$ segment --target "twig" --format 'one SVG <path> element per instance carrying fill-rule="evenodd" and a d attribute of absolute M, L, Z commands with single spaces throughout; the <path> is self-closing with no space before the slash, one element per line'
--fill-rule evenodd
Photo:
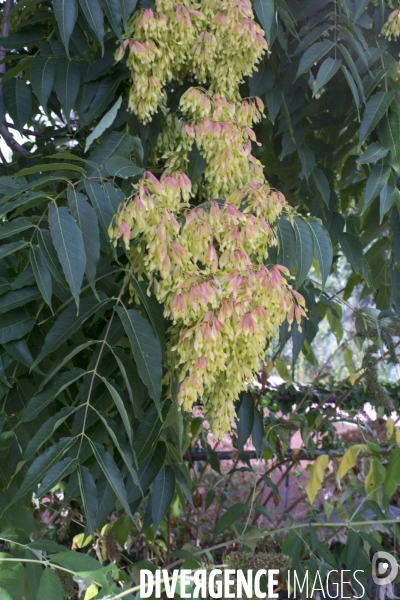
<path fill-rule="evenodd" d="M 15 140 L 5 124 L 3 124 L 0 129 L 0 133 L 6 143 L 13 152 L 17 152 L 25 156 L 30 155 L 30 152 Z"/>

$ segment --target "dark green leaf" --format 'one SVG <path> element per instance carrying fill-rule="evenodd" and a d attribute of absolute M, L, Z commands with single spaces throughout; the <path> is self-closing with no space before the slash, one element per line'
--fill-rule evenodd
<path fill-rule="evenodd" d="M 242 516 L 249 511 L 249 507 L 242 503 L 237 503 L 230 507 L 222 516 L 219 520 L 217 526 L 215 530 L 215 535 L 218 535 L 228 529 Z"/>
<path fill-rule="evenodd" d="M 73 407 L 65 407 L 53 416 L 47 419 L 30 440 L 24 454 L 25 460 L 29 460 L 53 434 L 56 429 L 65 422 L 66 419 L 77 409 Z"/>
<path fill-rule="evenodd" d="M 266 101 L 268 112 L 268 117 L 272 123 L 274 122 L 281 108 L 283 100 L 283 96 L 281 90 L 274 87 L 266 93 Z"/>
<path fill-rule="evenodd" d="M 33 396 L 25 408 L 20 421 L 27 422 L 32 420 L 47 406 L 67 388 L 73 383 L 81 378 L 86 371 L 80 368 L 75 368 L 58 375 L 52 382 L 48 384 L 43 391 L 39 392 Z"/>
<path fill-rule="evenodd" d="M 384 489 L 389 499 L 390 499 L 397 490 L 400 482 L 400 449 L 396 448 L 391 451 L 390 457 L 389 466 L 386 473 L 384 484 Z"/>
<path fill-rule="evenodd" d="M 63 478 L 77 470 L 78 464 L 77 458 L 67 457 L 58 463 L 53 465 L 49 470 L 47 470 L 39 489 L 40 494 L 43 496 L 54 489 L 63 479 Z"/>
<path fill-rule="evenodd" d="M 134 458 L 126 443 L 126 439 L 119 425 L 115 421 L 111 419 L 104 413 L 96 411 L 100 419 L 103 423 L 110 437 L 125 463 L 126 466 L 134 481 L 137 481 L 137 476 L 136 471 L 132 468 Z"/>
<path fill-rule="evenodd" d="M 89 180 L 85 180 L 85 189 L 88 194 L 101 226 L 104 232 L 108 235 L 108 228 L 113 218 L 114 212 L 113 206 L 112 206 L 108 196 L 102 186 L 88 179 Z"/>
<path fill-rule="evenodd" d="M 133 519 L 127 499 L 127 494 L 121 474 L 113 458 L 104 449 L 102 445 L 89 441 L 96 459 L 103 473 L 106 477 L 115 494 L 128 515 Z"/>
<path fill-rule="evenodd" d="M 242 398 L 237 414 L 237 421 L 236 425 L 237 431 L 239 452 L 242 452 L 252 430 L 254 421 L 254 411 L 255 409 L 253 396 L 249 392 L 244 392 Z"/>
<path fill-rule="evenodd" d="M 307 276 L 312 264 L 314 253 L 314 239 L 313 232 L 307 222 L 302 217 L 296 216 L 294 219 L 294 226 L 296 241 L 296 259 L 297 264 L 296 285 L 297 289 L 302 284 Z"/>
<path fill-rule="evenodd" d="M 351 75 L 347 72 L 350 77 L 346 77 L 346 70 L 344 66 L 342 66 L 342 70 L 345 75 L 348 82 L 352 80 L 356 85 L 359 93 L 364 103 L 365 102 L 365 98 L 363 86 L 358 70 L 349 52 L 345 46 L 339 44 L 338 47 L 347 63 L 348 66 L 351 72 Z"/>
<path fill-rule="evenodd" d="M 96 517 L 98 510 L 97 489 L 92 475 L 89 470 L 83 466 L 79 466 L 78 471 L 78 477 L 80 492 L 86 518 L 86 526 L 85 531 L 94 537 L 94 532 L 96 525 Z"/>
<path fill-rule="evenodd" d="M 145 309 L 148 316 L 159 341 L 163 353 L 166 352 L 165 329 L 166 329 L 162 306 L 157 300 L 153 292 L 148 296 L 148 283 L 144 281 L 139 281 L 135 276 L 131 276 L 131 281 L 132 285 L 139 297 L 140 301 Z"/>
<path fill-rule="evenodd" d="M 391 167 L 386 164 L 382 165 L 378 164 L 373 167 L 366 184 L 363 208 L 363 212 L 365 211 L 374 199 L 378 196 L 385 185 L 386 184 L 391 172 Z"/>
<path fill-rule="evenodd" d="M 128 134 L 123 134 L 119 132 L 113 132 L 94 150 L 90 156 L 91 161 L 101 166 L 105 164 L 109 158 L 115 155 L 125 157 L 129 155 L 133 151 L 134 145 L 134 137 Z"/>
<path fill-rule="evenodd" d="M 382 223 L 384 216 L 388 213 L 394 202 L 398 193 L 398 191 L 395 186 L 387 182 L 380 193 L 380 223 Z"/>
<path fill-rule="evenodd" d="M 6 350 L 14 359 L 28 367 L 30 369 L 33 363 L 33 358 L 27 345 L 25 339 L 20 340 L 12 341 L 4 345 Z M 41 372 L 37 369 L 33 369 L 37 372 Z"/>
<path fill-rule="evenodd" d="M 101 563 L 97 560 L 83 553 L 69 550 L 52 555 L 51 560 L 57 564 L 76 573 L 96 571 L 103 568 Z"/>
<path fill-rule="evenodd" d="M 52 467 L 58 463 L 62 457 L 74 443 L 73 438 L 62 438 L 58 443 L 45 450 L 32 464 L 26 473 L 22 485 L 16 494 L 13 495 L 10 505 L 16 502 L 20 498 L 30 491 L 36 491 L 37 486 L 43 479 L 45 475 L 49 472 Z"/>
<path fill-rule="evenodd" d="M 27 581 L 30 594 L 33 599 L 38 599 L 38 593 L 40 582 L 41 577 L 43 573 L 43 568 L 40 564 L 32 563 L 27 563 L 25 567 L 26 571 Z M 28 550 L 26 555 L 28 558 Z"/>
<path fill-rule="evenodd" d="M 30 331 L 31 331 L 35 324 L 35 319 L 30 316 L 30 314 L 22 310 L 20 310 L 15 313 L 11 313 L 1 316 L 0 317 L 0 344 L 4 344 L 8 342 L 22 338 Z"/>
<path fill-rule="evenodd" d="M 342 65 L 342 61 L 328 57 L 323 62 L 320 67 L 317 75 L 313 92 L 314 96 L 330 81 L 337 72 Z"/>
<path fill-rule="evenodd" d="M 294 230 L 290 222 L 283 217 L 279 217 L 277 224 L 277 230 L 279 245 L 279 249 L 277 259 L 278 264 L 282 265 L 287 267 L 292 274 L 294 272 L 296 264 L 296 238 Z"/>
<path fill-rule="evenodd" d="M 62 107 L 64 115 L 69 125 L 71 111 L 76 101 L 79 92 L 80 84 L 80 70 L 77 63 L 65 58 L 60 58 L 57 63 L 54 87 L 57 97 Z"/>
<path fill-rule="evenodd" d="M 101 380 L 103 381 L 110 393 L 121 417 L 126 432 L 131 445 L 133 444 L 132 431 L 129 418 L 124 402 L 113 384 L 111 380 L 105 378 L 100 376 Z"/>
<path fill-rule="evenodd" d="M 115 506 L 116 496 L 106 477 L 102 474 L 97 483 L 98 511 L 96 515 L 96 526 L 100 527 L 105 523 L 106 519 L 110 514 Z"/>
<path fill-rule="evenodd" d="M 152 516 L 155 532 L 157 530 L 169 507 L 173 499 L 175 488 L 175 474 L 171 466 L 166 466 L 161 469 L 156 478 L 153 485 L 152 498 Z"/>
<path fill-rule="evenodd" d="M 302 146 L 298 150 L 299 157 L 302 165 L 302 172 L 307 180 L 313 171 L 316 165 L 315 156 L 314 152 L 310 148 Z"/>
<path fill-rule="evenodd" d="M 102 118 L 86 139 L 86 142 L 84 152 L 86 153 L 89 149 L 93 142 L 97 139 L 114 123 L 122 103 L 122 96 L 120 96 L 114 104 Z"/>
<path fill-rule="evenodd" d="M 87 20 L 89 25 L 93 31 L 99 42 L 104 54 L 104 21 L 103 10 L 99 0 L 79 0 L 80 6 Z"/>
<path fill-rule="evenodd" d="M 254 414 L 254 420 L 252 432 L 252 442 L 255 449 L 257 453 L 257 456 L 260 456 L 262 449 L 262 444 L 264 436 L 264 432 L 263 419 L 259 410 L 255 407 Z"/>
<path fill-rule="evenodd" d="M 361 123 L 359 139 L 360 143 L 364 141 L 366 138 L 375 128 L 384 115 L 392 101 L 394 96 L 394 92 L 389 92 L 379 91 L 370 98 L 366 105 Z"/>
<path fill-rule="evenodd" d="M 169 400 L 162 404 L 161 419 L 154 404 L 151 405 L 146 411 L 144 417 L 144 422 L 135 430 L 134 439 L 134 449 L 139 464 L 149 456 L 156 444 L 163 426 L 163 423 L 169 414 L 172 404 Z"/>
<path fill-rule="evenodd" d="M 60 579 L 55 572 L 55 571 L 49 568 L 45 568 L 41 577 L 38 591 L 37 598 L 41 600 L 64 600 L 64 590 Z"/>
<path fill-rule="evenodd" d="M 34 286 L 30 286 L 14 291 L 10 291 L 0 297 L 0 314 L 3 314 L 9 311 L 22 306 L 30 302 L 37 300 L 40 296 L 38 289 Z"/>
<path fill-rule="evenodd" d="M 58 283 L 65 286 L 66 284 L 61 265 L 58 258 L 57 252 L 53 245 L 51 233 L 47 230 L 39 229 L 39 246 L 48 268 L 50 270 L 51 274 Z"/>
<path fill-rule="evenodd" d="M 400 136 L 400 116 L 397 110 L 391 110 L 388 118 L 384 117 L 380 124 L 380 136 L 385 148 L 390 150 L 389 159 L 389 163 L 399 176 L 400 172 L 400 146 L 399 142 Z"/>
<path fill-rule="evenodd" d="M 257 67 L 257 71 L 253 72 L 252 76 L 249 79 L 249 84 L 250 96 L 260 96 L 264 93 L 270 91 L 274 83 L 275 79 L 275 75 L 272 69 L 266 65 L 263 60 Z"/>
<path fill-rule="evenodd" d="M 137 0 L 118 0 L 120 1 L 121 11 L 125 30 L 126 29 L 127 29 L 128 20 L 131 15 L 135 9 L 137 2 Z"/>
<path fill-rule="evenodd" d="M 53 0 L 53 6 L 55 15 L 62 40 L 66 49 L 67 55 L 69 58 L 69 41 L 74 28 L 78 13 L 78 6 L 76 0 Z"/>
<path fill-rule="evenodd" d="M 18 252 L 27 246 L 29 244 L 25 241 L 20 241 L 16 242 L 11 242 L 8 244 L 4 244 L 0 246 L 0 259 L 5 258 L 5 257 Z"/>
<path fill-rule="evenodd" d="M 85 170 L 81 167 L 77 165 L 60 162 L 60 163 L 39 164 L 32 167 L 25 168 L 21 170 L 15 175 L 19 177 L 33 174 L 37 174 L 49 171 L 58 171 L 63 170 L 72 171 L 76 171 L 84 175 L 86 174 Z"/>
<path fill-rule="evenodd" d="M 125 179 L 133 177 L 137 177 L 143 173 L 143 169 L 139 167 L 129 160 L 122 157 L 114 156 L 107 160 L 106 164 L 106 168 L 109 175 L 113 177 L 119 177 Z"/>
<path fill-rule="evenodd" d="M 77 306 L 79 306 L 79 299 L 80 291 L 86 266 L 86 258 L 82 235 L 81 231 L 73 218 L 65 207 L 58 208 L 52 203 L 49 208 L 49 220 L 50 230 L 55 248 L 65 276 L 75 300 Z"/>
<path fill-rule="evenodd" d="M 345 232 L 340 235 L 340 244 L 344 254 L 356 273 L 360 272 L 363 262 L 363 250 L 361 242 L 359 238 L 354 235 L 350 233 Z"/>
<path fill-rule="evenodd" d="M 148 388 L 150 397 L 155 401 L 158 410 L 160 410 L 161 384 L 162 372 L 162 355 L 160 345 L 149 322 L 144 319 L 138 311 L 134 310 L 128 310 L 123 307 L 117 307 L 115 308 L 120 318 L 126 333 L 129 339 L 138 369 L 139 375 Z"/>
<path fill-rule="evenodd" d="M 47 266 L 46 262 L 40 249 L 36 247 L 31 247 L 30 252 L 30 261 L 37 285 L 43 298 L 51 309 L 52 287 L 52 280 L 50 272 Z"/>
<path fill-rule="evenodd" d="M 193 185 L 197 182 L 204 172 L 206 167 L 206 160 L 201 154 L 196 144 L 194 144 L 188 155 L 189 160 L 187 173 L 190 180 Z"/>
<path fill-rule="evenodd" d="M 44 35 L 42 30 L 38 29 L 34 29 L 33 31 L 26 31 L 9 34 L 7 37 L 0 37 L 0 45 L 7 49 L 13 50 L 20 49 L 33 46 L 39 43 L 43 39 Z"/>
<path fill-rule="evenodd" d="M 103 183 L 103 188 L 115 212 L 117 212 L 120 203 L 125 201 L 125 196 L 123 192 L 118 188 L 113 185 L 109 182 Z"/>
<path fill-rule="evenodd" d="M 39 354 L 34 363 L 34 366 L 40 363 L 43 358 L 52 352 L 57 349 L 77 331 L 81 328 L 82 324 L 96 312 L 104 307 L 111 300 L 107 299 L 100 302 L 95 297 L 88 297 L 80 300 L 80 308 L 78 317 L 76 314 L 76 308 L 71 305 L 63 311 L 46 336 L 45 341 Z"/>
<path fill-rule="evenodd" d="M 12 119 L 18 131 L 22 133 L 24 127 L 28 120 L 30 119 L 32 111 L 32 97 L 30 87 L 29 85 L 18 79 L 12 79 L 4 84 L 2 92 L 5 108 Z"/>
<path fill-rule="evenodd" d="M 78 224 L 82 233 L 83 242 L 86 256 L 86 274 L 89 282 L 94 286 L 96 274 L 96 267 L 100 257 L 100 235 L 96 215 L 93 209 L 87 201 L 84 195 L 76 192 L 74 187 L 68 185 L 67 196 L 72 215 Z"/>
<path fill-rule="evenodd" d="M 129 480 L 127 485 L 128 499 L 129 504 L 130 504 L 140 499 L 145 493 L 163 466 L 166 455 L 166 446 L 164 442 L 159 441 L 154 450 L 140 466 L 137 474 L 138 484 L 134 483 L 133 479 Z"/>
<path fill-rule="evenodd" d="M 275 15 L 274 0 L 253 0 L 253 4 L 254 10 L 265 32 L 268 43 L 270 43 L 271 37 L 271 31 Z"/>
<path fill-rule="evenodd" d="M 330 188 L 329 183 L 324 173 L 318 168 L 314 168 L 313 173 L 312 171 L 312 176 L 314 183 L 324 202 L 327 206 L 329 205 L 330 193 Z"/>
<path fill-rule="evenodd" d="M 3 86 L 6 82 L 14 77 L 18 77 L 22 72 L 28 70 L 33 60 L 33 57 L 29 56 L 20 59 L 17 64 L 13 67 L 8 69 L 2 79 Z"/>
<path fill-rule="evenodd" d="M 56 69 L 55 61 L 51 57 L 36 56 L 33 61 L 31 66 L 30 77 L 33 90 L 41 105 L 47 113 L 47 103 L 54 84 Z M 66 3 L 68 0 L 57 0 Z M 71 4 L 75 1 L 73 0 Z"/>
<path fill-rule="evenodd" d="M 328 40 L 324 40 L 314 44 L 307 49 L 302 56 L 298 69 L 296 77 L 298 77 L 309 70 L 311 66 L 319 60 L 332 49 L 335 44 L 333 41 Z"/>
<path fill-rule="evenodd" d="M 382 146 L 377 142 L 373 142 L 357 160 L 357 162 L 361 164 L 376 163 L 380 159 L 385 157 L 388 153 L 389 149 Z"/>
<path fill-rule="evenodd" d="M 320 269 L 321 275 L 322 289 L 324 287 L 332 266 L 333 253 L 331 241 L 328 233 L 324 227 L 317 221 L 311 221 L 309 223 L 314 235 L 314 245 L 316 254 Z"/>
<path fill-rule="evenodd" d="M 7 379 L 4 369 L 3 361 L 0 355 L 0 381 L 5 385 L 10 388 L 12 387 L 8 380 Z"/>
<path fill-rule="evenodd" d="M 357 108 L 359 108 L 360 104 L 360 99 L 359 94 L 356 83 L 355 82 L 351 74 L 343 64 L 341 68 L 341 69 L 346 79 L 351 91 Z"/>
<path fill-rule="evenodd" d="M 143 421 L 142 405 L 147 394 L 147 389 L 141 380 L 138 373 L 136 365 L 128 355 L 124 352 L 122 348 L 114 347 L 112 351 L 118 364 L 122 376 L 123 376 L 130 400 L 132 404 L 136 417 Z"/>
<path fill-rule="evenodd" d="M 115 102 L 115 98 L 118 86 L 125 77 L 125 73 L 118 72 L 101 79 L 98 85 L 94 96 L 90 104 L 90 107 L 81 120 L 83 125 L 87 125 L 104 113 L 112 102 Z"/>
<path fill-rule="evenodd" d="M 57 553 L 69 550 L 53 541 L 49 540 L 36 540 L 27 545 L 31 548 L 50 553 Z"/>
<path fill-rule="evenodd" d="M 0 239 L 5 239 L 17 234 L 30 228 L 34 227 L 33 223 L 23 219 L 16 219 L 10 222 L 5 222 L 0 225 Z"/>
<path fill-rule="evenodd" d="M 120 0 L 101 0 L 102 7 L 112 29 L 117 37 L 121 43 L 123 43 L 122 32 L 122 26 L 121 21 L 122 17 L 121 13 Z"/>

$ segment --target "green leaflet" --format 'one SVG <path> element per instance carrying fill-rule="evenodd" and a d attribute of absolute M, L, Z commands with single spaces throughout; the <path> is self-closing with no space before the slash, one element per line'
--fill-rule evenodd
<path fill-rule="evenodd" d="M 84 322 L 109 303 L 113 301 L 106 299 L 99 301 L 93 297 L 85 297 L 80 302 L 80 309 L 77 317 L 75 306 L 70 306 L 63 311 L 45 337 L 44 343 L 38 356 L 35 361 L 33 367 L 41 362 L 43 358 L 58 348 L 62 343 L 70 338 L 74 332 L 80 329 Z"/>
<path fill-rule="evenodd" d="M 312 264 L 314 253 L 314 242 L 312 230 L 307 222 L 303 218 L 296 216 L 294 219 L 294 228 L 296 240 L 296 260 L 297 264 L 296 285 L 297 289 L 301 285 L 307 276 Z"/>
<path fill-rule="evenodd" d="M 49 568 L 45 568 L 41 577 L 40 582 L 39 588 L 36 596 L 42 600 L 63 600 L 64 596 L 64 592 L 62 584 L 60 579 L 57 575 L 53 570 Z"/>
<path fill-rule="evenodd" d="M 73 31 L 78 14 L 78 5 L 76 0 L 53 0 L 53 6 L 55 15 L 62 40 L 67 51 L 67 55 L 69 58 L 69 41 Z"/>
<path fill-rule="evenodd" d="M 104 19 L 103 12 L 101 4 L 99 0 L 79 0 L 80 6 L 94 34 L 98 40 L 104 54 L 104 44 L 103 40 L 104 36 Z"/>
<path fill-rule="evenodd" d="M 321 274 L 322 288 L 323 289 L 330 272 L 332 264 L 333 254 L 332 245 L 327 231 L 318 221 L 311 221 L 309 223 L 314 235 L 314 243 L 315 251 L 319 265 Z"/>
<path fill-rule="evenodd" d="M 106 477 L 112 489 L 128 515 L 133 519 L 128 502 L 126 489 L 120 472 L 114 460 L 104 449 L 100 444 L 90 442 L 93 453 L 103 473 Z"/>
<path fill-rule="evenodd" d="M 150 397 L 154 400 L 160 414 L 161 411 L 160 399 L 161 395 L 162 355 L 160 345 L 149 322 L 144 319 L 138 311 L 126 309 L 118 306 L 114 308 L 121 320 L 122 324 L 129 339 L 141 380 L 146 384 Z"/>
<path fill-rule="evenodd" d="M 58 463 L 74 442 L 74 438 L 62 438 L 58 443 L 50 447 L 37 458 L 34 461 L 27 471 L 22 485 L 10 501 L 9 506 L 13 504 L 27 493 L 35 490 L 38 485 L 50 471 L 52 467 Z"/>
<path fill-rule="evenodd" d="M 87 533 L 94 537 L 94 532 L 96 524 L 96 517 L 98 510 L 97 492 L 95 482 L 89 470 L 83 466 L 79 466 L 78 471 L 78 478 L 81 495 L 87 521 L 86 528 Z"/>
<path fill-rule="evenodd" d="M 255 405 L 254 404 L 254 398 L 250 393 L 244 392 L 241 399 L 239 408 L 237 411 L 237 418 L 236 427 L 238 439 L 238 447 L 240 452 L 242 452 L 247 441 L 253 429 Z"/>
<path fill-rule="evenodd" d="M 75 300 L 77 307 L 79 307 L 79 296 L 86 265 L 86 255 L 81 231 L 73 218 L 65 207 L 56 208 L 52 203 L 49 208 L 49 224 L 54 246 L 57 252 L 65 276 Z"/>
<path fill-rule="evenodd" d="M 156 478 L 153 485 L 152 501 L 151 506 L 154 529 L 156 530 L 164 517 L 172 501 L 175 490 L 175 473 L 171 466 L 166 466 L 161 469 Z"/>
<path fill-rule="evenodd" d="M 85 271 L 89 282 L 94 290 L 97 265 L 100 257 L 100 234 L 96 214 L 84 195 L 76 192 L 72 186 L 68 186 L 67 194 L 68 200 L 72 215 L 76 221 L 81 231 L 83 243 L 85 249 L 86 261 Z"/>

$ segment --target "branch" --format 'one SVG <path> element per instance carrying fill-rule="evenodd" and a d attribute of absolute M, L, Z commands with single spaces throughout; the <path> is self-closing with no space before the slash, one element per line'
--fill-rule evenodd
<path fill-rule="evenodd" d="M 17 152 L 25 156 L 29 156 L 30 152 L 15 140 L 5 124 L 3 124 L 0 129 L 0 133 L 6 143 L 10 148 L 13 152 Z"/>
<path fill-rule="evenodd" d="M 9 131 L 5 122 L 0 129 L 0 133 L 6 143 L 13 152 L 17 152 L 25 156 L 30 155 L 30 152 L 17 142 Z M 7 37 L 9 32 L 10 24 L 10 14 L 13 8 L 14 0 L 6 0 L 4 5 L 3 16 L 3 20 L 1 32 L 2 37 Z M 6 49 L 0 45 L 0 62 L 6 57 Z M 5 73 L 6 69 L 6 64 L 0 64 L 0 73 Z M 2 86 L 0 81 L 0 95 Z"/>
<path fill-rule="evenodd" d="M 1 36 L 4 37 L 8 36 L 10 24 L 10 14 L 13 8 L 14 0 L 6 0 L 5 3 L 3 13 L 3 20 L 1 32 Z M 6 49 L 0 46 L 0 60 L 2 61 L 6 56 Z M 0 64 L 0 72 L 5 73 L 5 64 Z"/>

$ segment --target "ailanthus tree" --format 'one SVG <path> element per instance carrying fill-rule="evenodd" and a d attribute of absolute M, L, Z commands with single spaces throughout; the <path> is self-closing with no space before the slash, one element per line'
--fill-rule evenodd
<path fill-rule="evenodd" d="M 210 441 L 230 434 L 242 460 L 249 462 L 243 448 L 250 437 L 257 457 L 281 465 L 289 431 L 300 430 L 310 458 L 337 444 L 332 424 L 334 413 L 310 411 L 316 400 L 311 392 L 279 421 L 262 409 L 266 377 L 291 337 L 293 366 L 300 352 L 315 365 L 312 343 L 324 316 L 339 331 L 339 304 L 357 293 L 370 300 L 370 311 L 356 311 L 358 339 L 370 348 L 356 382 L 366 374 L 381 414 L 393 410 L 377 378 L 376 361 L 395 358 L 398 331 L 400 238 L 399 203 L 398 10 L 384 2 L 361 1 L 185 0 L 75 0 L 46 2 L 5 0 L 2 5 L 0 122 L 3 142 L 0 171 L 0 389 L 1 407 L 0 536 L 8 553 L 0 565 L 0 587 L 14 600 L 59 600 L 77 581 L 86 599 L 128 597 L 137 574 L 121 554 L 128 541 L 144 535 L 160 566 L 170 560 L 172 512 L 194 509 L 198 485 L 186 461 L 188 451 L 199 440 L 214 470 L 220 467 Z M 398 449 L 392 453 L 388 470 L 378 468 L 380 448 L 359 445 L 344 458 L 337 477 L 344 478 L 358 455 L 367 457 L 366 493 L 382 488 L 375 501 L 385 507 L 397 487 Z M 231 507 L 215 528 L 215 537 L 234 527 L 235 537 L 247 551 L 275 532 L 254 527 L 254 500 Z M 301 568 L 315 569 L 314 556 L 332 566 L 337 561 L 310 532 L 298 539 L 292 530 L 280 548 Z M 54 544 L 39 518 L 46 496 L 63 524 L 62 533 L 82 527 L 71 551 Z M 324 288 L 342 255 L 348 261 L 350 274 L 338 299 Z M 314 502 L 330 457 L 324 453 L 313 463 L 307 495 Z M 358 544 L 352 567 L 368 560 L 362 536 L 355 533 L 348 543 Z M 214 494 L 218 516 L 227 506 Z M 272 479 L 262 472 L 263 482 L 276 493 Z M 348 544 L 339 559 L 349 567 Z M 397 432 L 393 423 L 388 442 L 394 444 Z M 49 564 L 66 573 L 60 580 Z M 84 546 L 91 556 L 73 550 Z M 290 518 L 279 531 L 291 528 Z"/>

